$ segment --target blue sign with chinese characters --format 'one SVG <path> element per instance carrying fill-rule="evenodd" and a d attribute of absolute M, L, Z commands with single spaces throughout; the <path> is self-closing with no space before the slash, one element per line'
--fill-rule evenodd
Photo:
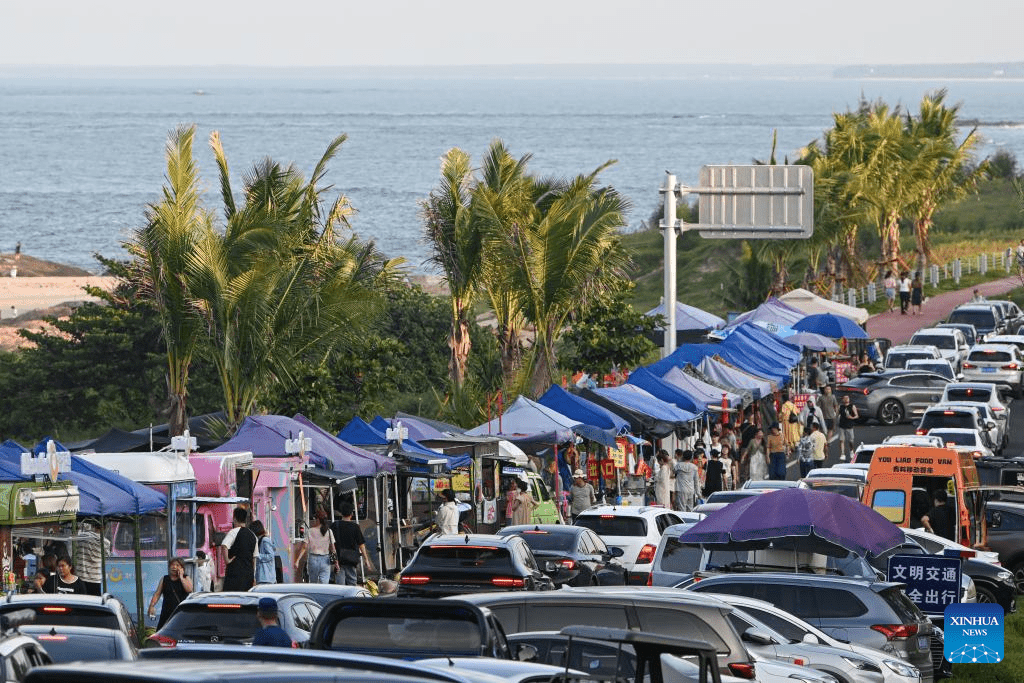
<path fill-rule="evenodd" d="M 997 663 L 1002 661 L 1004 650 L 1004 611 L 1000 605 L 992 603 L 950 605 L 945 611 L 944 626 L 944 655 L 947 660 L 954 663 Z"/>
<path fill-rule="evenodd" d="M 943 614 L 947 606 L 959 602 L 961 579 L 961 559 L 930 555 L 894 555 L 889 559 L 887 577 L 889 581 L 906 584 L 905 592 L 925 614 Z"/>

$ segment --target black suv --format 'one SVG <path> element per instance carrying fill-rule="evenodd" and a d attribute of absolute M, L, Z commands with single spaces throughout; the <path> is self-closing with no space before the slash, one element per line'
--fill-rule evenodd
<path fill-rule="evenodd" d="M 18 595 L 9 593 L 0 605 L 0 616 L 22 609 L 32 610 L 36 614 L 32 623 L 36 625 L 75 626 L 82 626 L 111 629 L 122 631 L 130 641 L 137 643 L 137 632 L 129 614 L 121 602 L 109 595 L 97 596 L 82 595 L 30 594 Z"/>
<path fill-rule="evenodd" d="M 554 589 L 554 583 L 540 568 L 529 546 L 521 537 L 478 534 L 440 535 L 428 538 L 402 572 L 399 583 L 398 595 L 404 597 L 441 597 L 486 591 L 529 591 Z"/>
<path fill-rule="evenodd" d="M 987 536 L 988 548 L 999 553 L 1000 563 L 1013 573 L 1018 592 L 1024 592 L 1024 505 L 1016 503 L 1000 501 L 989 501 L 986 506 Z"/>
<path fill-rule="evenodd" d="M 30 669 L 53 663 L 43 646 L 34 639 L 17 631 L 20 625 L 34 622 L 34 613 L 30 610 L 25 610 L 9 611 L 0 617 L 0 679 L 5 683 L 21 683 Z"/>

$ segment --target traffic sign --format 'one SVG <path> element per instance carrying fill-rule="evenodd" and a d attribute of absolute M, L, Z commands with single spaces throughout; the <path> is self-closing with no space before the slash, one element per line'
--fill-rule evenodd
<path fill-rule="evenodd" d="M 703 166 L 700 176 L 700 188 L 688 188 L 687 192 L 698 194 L 699 224 L 688 225 L 686 229 L 695 229 L 705 238 L 760 239 L 803 239 L 813 235 L 813 170 L 807 165 L 751 165 L 747 166 Z"/>
<path fill-rule="evenodd" d="M 961 579 L 961 559 L 951 558 L 932 555 L 895 555 L 889 558 L 887 580 L 906 584 L 905 593 L 925 614 L 942 614 L 946 606 L 959 602 Z"/>

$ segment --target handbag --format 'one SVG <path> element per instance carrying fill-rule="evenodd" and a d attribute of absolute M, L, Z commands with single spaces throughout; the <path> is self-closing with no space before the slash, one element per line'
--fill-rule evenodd
<path fill-rule="evenodd" d="M 790 412 L 788 420 L 788 422 L 792 424 L 794 423 L 798 423 L 799 419 L 798 415 L 794 412 Z"/>
<path fill-rule="evenodd" d="M 338 549 L 338 554 L 336 560 L 341 566 L 355 566 L 359 564 L 360 558 L 360 553 L 356 550 L 345 548 Z"/>

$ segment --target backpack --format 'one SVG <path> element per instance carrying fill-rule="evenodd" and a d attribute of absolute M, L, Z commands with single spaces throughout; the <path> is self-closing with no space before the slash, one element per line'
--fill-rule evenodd
<path fill-rule="evenodd" d="M 798 443 L 797 448 L 797 453 L 800 460 L 806 462 L 811 461 L 813 458 L 814 445 L 809 437 L 802 437 Z"/>

